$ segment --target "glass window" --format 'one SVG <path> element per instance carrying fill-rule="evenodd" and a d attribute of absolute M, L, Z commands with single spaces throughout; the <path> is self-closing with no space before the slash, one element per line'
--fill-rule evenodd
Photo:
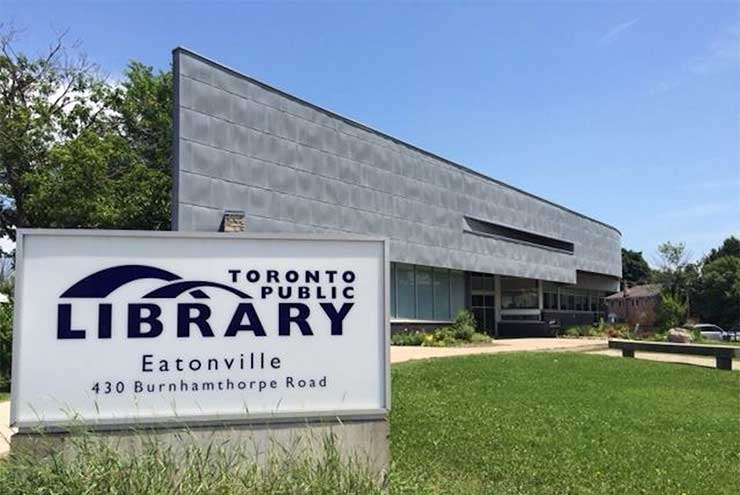
<path fill-rule="evenodd" d="M 557 293 L 547 292 L 543 292 L 543 305 L 544 309 L 553 310 L 557 310 L 558 308 Z"/>
<path fill-rule="evenodd" d="M 485 323 L 485 327 L 480 327 L 488 331 L 494 330 L 495 326 L 495 307 L 485 307 L 484 309 Z"/>
<path fill-rule="evenodd" d="M 480 330 L 485 330 L 485 313 L 484 308 L 473 307 L 472 312 L 476 322 L 476 328 Z"/>
<path fill-rule="evenodd" d="M 490 331 L 494 329 L 495 321 L 495 299 L 493 294 L 482 293 L 484 294 L 472 294 L 471 299 L 471 309 L 476 320 L 476 325 L 479 330 Z"/>
<path fill-rule="evenodd" d="M 575 308 L 575 295 L 571 289 L 560 288 L 560 304 L 561 310 L 568 311 L 573 311 Z"/>
<path fill-rule="evenodd" d="M 479 290 L 482 291 L 494 291 L 494 276 L 490 274 L 478 273 L 471 273 L 471 287 L 473 291 Z"/>
<path fill-rule="evenodd" d="M 416 318 L 415 289 L 414 265 L 397 264 L 396 270 L 397 304 L 397 316 L 401 318 Z"/>
<path fill-rule="evenodd" d="M 550 310 L 559 310 L 558 297 L 558 287 L 555 283 L 545 282 L 543 284 L 543 308 Z"/>
<path fill-rule="evenodd" d="M 501 277 L 501 291 L 502 309 L 539 309 L 538 283 L 537 280 L 519 278 Z"/>
<path fill-rule="evenodd" d="M 458 312 L 467 306 L 465 273 L 461 271 L 399 263 L 393 262 L 391 266 L 391 316 L 395 318 L 408 319 L 448 321 L 454 319 Z"/>
<path fill-rule="evenodd" d="M 391 293 L 390 295 L 391 313 L 392 318 L 397 316 L 396 297 L 397 292 L 396 285 L 396 272 L 395 274 L 396 267 L 396 263 L 391 263 L 390 272 L 390 285 Z"/>
<path fill-rule="evenodd" d="M 465 301 L 465 281 L 464 272 L 454 270 L 450 272 L 451 306 L 451 317 L 454 319 L 460 310 L 465 309 L 466 302 Z"/>
<path fill-rule="evenodd" d="M 433 273 L 434 289 L 434 318 L 437 320 L 449 320 L 451 316 L 450 313 L 450 284 L 449 271 L 445 269 L 437 269 L 435 268 Z"/>
<path fill-rule="evenodd" d="M 575 310 L 578 311 L 583 311 L 587 309 L 584 305 L 584 297 L 583 293 L 580 290 L 576 293 L 575 298 Z"/>
<path fill-rule="evenodd" d="M 430 320 L 434 319 L 434 304 L 433 285 L 432 270 L 430 267 L 416 266 L 416 292 L 417 314 L 417 318 Z"/>

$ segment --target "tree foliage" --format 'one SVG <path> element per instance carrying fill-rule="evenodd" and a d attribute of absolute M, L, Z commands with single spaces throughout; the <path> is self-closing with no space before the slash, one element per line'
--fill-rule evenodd
<path fill-rule="evenodd" d="M 661 293 L 661 300 L 656 309 L 656 324 L 660 330 L 665 331 L 683 324 L 686 320 L 688 313 L 687 306 L 677 297 L 669 292 L 665 291 Z"/>
<path fill-rule="evenodd" d="M 701 311 L 707 320 L 727 328 L 731 328 L 740 325 L 740 256 L 722 256 L 705 265 L 702 274 L 702 286 Z"/>
<path fill-rule="evenodd" d="M 647 262 L 644 258 L 642 252 L 622 248 L 621 252 L 622 256 L 622 278 L 631 285 L 637 285 L 646 283 L 649 279 L 651 274 L 650 268 Z"/>
<path fill-rule="evenodd" d="M 96 67 L 60 36 L 44 56 L 33 58 L 14 50 L 15 34 L 7 29 L 0 36 L 0 194 L 4 197 L 0 207 L 0 233 L 14 239 L 16 227 L 164 229 L 169 227 L 172 82 L 170 73 L 156 73 L 150 68 L 134 62 L 129 65 L 122 83 L 112 84 L 104 81 Z"/>
<path fill-rule="evenodd" d="M 691 262 L 691 257 L 683 243 L 666 242 L 659 245 L 658 249 L 659 257 L 659 268 L 653 272 L 652 281 L 661 285 L 664 292 L 686 304 L 691 314 L 691 295 L 695 292 L 700 276 L 699 266 Z"/>
<path fill-rule="evenodd" d="M 97 68 L 83 56 L 70 54 L 61 35 L 44 56 L 32 58 L 16 51 L 13 46 L 16 36 L 14 31 L 4 28 L 0 34 L 0 193 L 5 197 L 0 210 L 0 233 L 14 239 L 14 227 L 32 226 L 27 214 L 26 202 L 33 189 L 29 179 L 32 175 L 42 173 L 49 163 L 49 154 L 54 146 L 75 139 L 79 134 L 98 128 L 106 92 L 105 86 L 97 75 Z"/>
<path fill-rule="evenodd" d="M 729 328 L 740 325 L 740 241 L 732 235 L 725 240 L 721 246 L 714 249 L 698 264 L 692 263 L 683 243 L 664 243 L 659 246 L 660 260 L 660 268 L 654 272 L 652 279 L 663 286 L 664 297 L 663 302 L 667 312 L 679 313 L 677 303 L 684 305 L 688 315 L 706 322 Z M 667 314 L 660 315 L 663 320 L 670 319 Z"/>
<path fill-rule="evenodd" d="M 703 261 L 706 265 L 724 256 L 733 256 L 740 257 L 740 239 L 734 236 L 731 236 L 724 240 L 722 245 L 718 248 L 713 248 L 705 257 Z"/>

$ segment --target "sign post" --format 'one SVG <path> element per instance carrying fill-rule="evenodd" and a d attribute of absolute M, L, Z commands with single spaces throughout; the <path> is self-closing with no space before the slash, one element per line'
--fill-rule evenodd
<path fill-rule="evenodd" d="M 160 232 L 41 230 L 18 230 L 11 423 L 24 435 L 36 430 L 64 431 L 73 425 L 100 431 L 140 428 L 179 428 L 240 431 L 239 437 L 265 435 L 277 425 L 295 434 L 329 426 L 354 451 L 372 443 L 373 464 L 388 462 L 387 415 L 390 405 L 389 380 L 388 266 L 386 241 L 361 237 L 346 237 Z"/>

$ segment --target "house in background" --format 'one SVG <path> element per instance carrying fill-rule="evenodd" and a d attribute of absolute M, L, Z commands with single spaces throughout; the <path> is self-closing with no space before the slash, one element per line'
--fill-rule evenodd
<path fill-rule="evenodd" d="M 621 291 L 606 297 L 607 313 L 610 319 L 614 319 L 618 321 L 622 321 L 632 325 L 638 324 L 643 327 L 652 327 L 655 323 L 657 306 L 660 302 L 661 287 L 657 284 L 649 284 L 630 287 L 626 287 Z"/>

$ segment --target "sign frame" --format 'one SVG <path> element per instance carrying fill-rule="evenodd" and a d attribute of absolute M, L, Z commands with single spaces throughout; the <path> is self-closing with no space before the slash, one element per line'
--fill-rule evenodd
<path fill-rule="evenodd" d="M 383 397 L 382 407 L 373 409 L 347 410 L 308 411 L 304 414 L 293 412 L 235 414 L 131 418 L 115 418 L 82 422 L 74 419 L 30 422 L 16 420 L 18 411 L 18 387 L 20 368 L 20 351 L 23 344 L 20 326 L 20 317 L 23 304 L 28 302 L 19 299 L 15 299 L 13 327 L 10 427 L 17 427 L 20 433 L 33 432 L 64 432 L 75 426 L 83 426 L 86 430 L 99 431 L 131 429 L 132 425 L 143 429 L 194 426 L 199 427 L 299 423 L 312 423 L 330 421 L 363 421 L 386 420 L 391 407 L 390 346 L 390 275 L 389 242 L 387 238 L 352 234 L 314 234 L 272 233 L 184 231 L 152 231 L 130 230 L 18 228 L 16 236 L 16 277 L 15 294 L 23 294 L 24 245 L 28 237 L 37 236 L 78 237 L 102 237 L 209 239 L 243 239 L 248 240 L 358 242 L 382 242 L 382 272 L 380 277 L 383 287 L 381 298 L 384 330 L 381 336 L 384 351 L 381 356 Z"/>

